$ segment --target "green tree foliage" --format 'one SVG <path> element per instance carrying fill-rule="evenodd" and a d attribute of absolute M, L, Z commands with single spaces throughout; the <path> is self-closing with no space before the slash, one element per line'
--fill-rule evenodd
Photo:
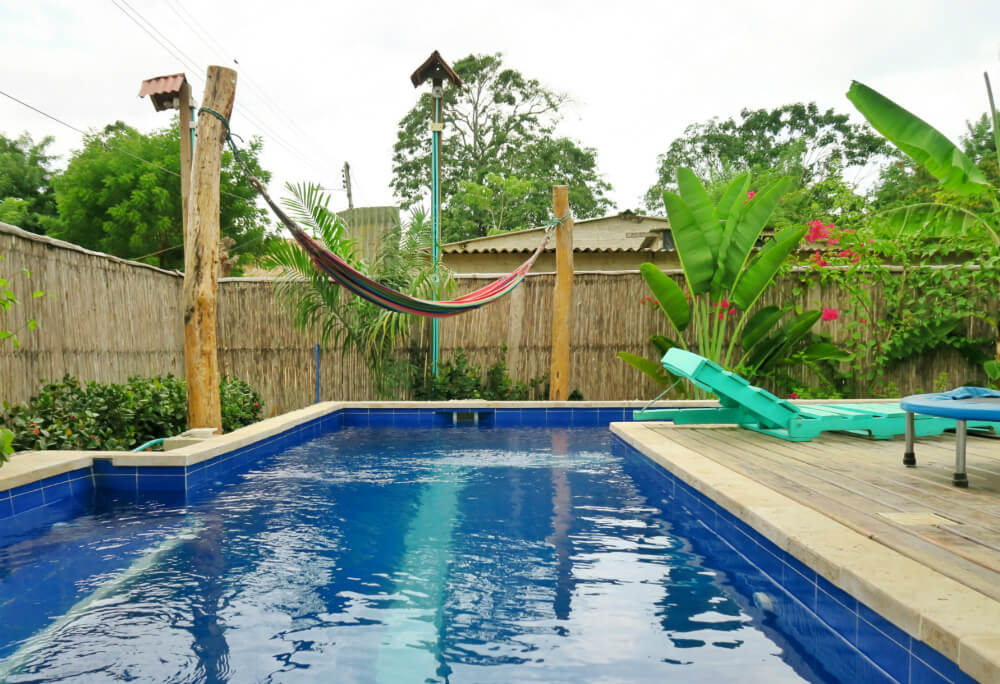
<path fill-rule="evenodd" d="M 15 139 L 0 134 L 0 221 L 36 233 L 45 233 L 54 226 L 58 215 L 54 192 L 51 185 L 52 172 L 51 167 L 54 157 L 48 154 L 46 149 L 52 142 L 53 138 L 47 137 L 36 143 L 27 132 Z"/>
<path fill-rule="evenodd" d="M 442 235 L 446 241 L 486 235 L 490 228 L 508 230 L 537 226 L 549 217 L 552 184 L 568 184 L 574 215 L 579 218 L 598 216 L 611 206 L 605 195 L 610 188 L 597 171 L 596 151 L 555 134 L 560 109 L 568 100 L 567 96 L 547 89 L 537 81 L 503 66 L 501 55 L 471 55 L 455 63 L 454 68 L 464 81 L 463 89 L 444 88 L 441 178 L 442 188 Z M 433 113 L 433 98 L 426 92 L 401 121 L 394 150 L 392 188 L 405 207 L 413 205 L 429 194 L 431 142 L 429 126 Z"/>
<path fill-rule="evenodd" d="M 848 116 L 829 109 L 821 111 L 815 103 L 795 103 L 768 110 L 741 109 L 739 119 L 711 120 L 689 126 L 683 136 L 673 141 L 667 151 L 658 157 L 657 181 L 647 192 L 645 202 L 648 210 L 664 213 L 663 191 L 675 189 L 674 178 L 678 168 L 689 168 L 720 192 L 724 183 L 744 171 L 751 174 L 751 186 L 758 189 L 780 177 L 789 177 L 793 181 L 773 219 L 776 225 L 802 224 L 834 206 L 833 196 L 845 191 L 843 172 L 850 167 L 861 167 L 884 160 L 888 150 L 885 140 L 867 126 L 850 123 Z"/>
<path fill-rule="evenodd" d="M 73 154 L 65 171 L 54 180 L 62 226 L 52 235 L 82 246 L 126 258 L 142 260 L 164 268 L 183 268 L 183 239 L 180 186 L 180 170 L 178 128 L 176 124 L 144 135 L 121 121 L 85 137 L 83 148 Z M 222 158 L 220 209 L 221 235 L 233 238 L 242 257 L 265 252 L 266 213 L 255 204 L 256 193 L 245 179 L 242 168 L 225 149 Z M 263 143 L 258 139 L 253 139 L 244 155 L 252 173 L 266 182 L 271 175 L 259 167 L 258 156 Z M 143 162 L 140 158 L 156 164 L 160 169 Z"/>

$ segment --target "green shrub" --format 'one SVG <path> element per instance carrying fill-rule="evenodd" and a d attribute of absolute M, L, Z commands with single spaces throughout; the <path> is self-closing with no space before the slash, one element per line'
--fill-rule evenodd
<path fill-rule="evenodd" d="M 187 428 L 187 402 L 185 380 L 172 376 L 147 378 L 135 376 L 123 384 L 82 383 L 67 374 L 61 381 L 44 384 L 37 395 L 26 404 L 12 405 L 4 403 L 3 425 L 14 433 L 12 445 L 15 450 L 67 449 L 72 450 L 128 450 L 156 438 L 176 435 Z M 224 431 L 230 431 L 261 419 L 260 396 L 246 382 L 224 376 L 220 385 Z"/>
<path fill-rule="evenodd" d="M 510 378 L 505 360 L 501 359 L 485 371 L 469 364 L 464 350 L 458 349 L 451 361 L 445 361 L 440 364 L 438 377 L 428 376 L 418 385 L 414 387 L 414 397 L 419 400 L 483 399 L 488 400 L 525 400 L 545 398 L 543 391 L 547 379 L 546 375 L 526 382 L 515 381 Z M 506 347 L 501 347 L 501 354 L 505 351 Z"/>

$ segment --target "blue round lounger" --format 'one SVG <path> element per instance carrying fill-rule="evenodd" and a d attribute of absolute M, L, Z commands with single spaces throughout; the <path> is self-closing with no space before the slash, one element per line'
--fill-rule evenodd
<path fill-rule="evenodd" d="M 914 413 L 956 419 L 956 457 L 953 484 L 959 487 L 968 487 L 965 458 L 967 431 L 967 420 L 1000 422 L 1000 391 L 976 387 L 961 387 L 944 393 L 914 395 L 903 398 L 899 404 L 906 412 L 906 443 L 903 462 L 907 467 L 914 467 L 916 462 L 913 444 L 914 430 Z"/>

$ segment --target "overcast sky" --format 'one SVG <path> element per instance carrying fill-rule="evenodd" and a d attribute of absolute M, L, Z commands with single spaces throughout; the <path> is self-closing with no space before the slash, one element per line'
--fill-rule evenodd
<path fill-rule="evenodd" d="M 844 94 L 854 78 L 882 92 L 957 140 L 967 120 L 987 111 L 982 72 L 989 71 L 1000 93 L 1000 1 L 845 0 L 768 2 L 583 0 L 388 2 L 129 0 L 0 0 L 0 90 L 79 128 L 96 129 L 119 119 L 145 131 L 166 125 L 169 116 L 136 97 L 142 79 L 185 71 L 200 102 L 207 64 L 235 67 L 240 72 L 232 128 L 244 137 L 258 133 L 266 140 L 262 164 L 274 173 L 272 191 L 289 181 L 315 181 L 335 189 L 334 206 L 346 206 L 339 173 L 345 159 L 352 165 L 356 206 L 391 204 L 391 155 L 398 122 L 419 97 L 408 76 L 435 48 L 452 63 L 471 53 L 503 53 L 506 64 L 571 97 L 559 132 L 598 150 L 598 167 L 615 190 L 610 194 L 618 209 L 635 208 L 655 178 L 656 158 L 690 123 L 735 116 L 743 107 L 768 108 L 805 100 L 853 114 Z M 80 145 L 80 135 L 0 95 L 0 134 L 56 137 L 52 150 L 64 158 Z M 139 28 L 152 23 L 174 55 Z"/>

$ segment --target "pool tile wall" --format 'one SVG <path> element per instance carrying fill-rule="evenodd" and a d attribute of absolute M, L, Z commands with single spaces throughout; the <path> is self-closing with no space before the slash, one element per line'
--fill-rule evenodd
<path fill-rule="evenodd" d="M 6 490 L 0 492 L 0 519 L 16 516 L 41 508 L 58 504 L 68 499 L 88 494 L 94 490 L 95 486 L 92 468 L 81 468 Z"/>
<path fill-rule="evenodd" d="M 841 640 L 862 657 L 852 661 L 826 664 L 844 681 L 883 682 L 894 681 L 906 684 L 973 684 L 976 680 L 960 670 L 957 664 L 920 640 L 914 638 L 847 593 L 832 584 L 732 514 L 648 458 L 617 435 L 612 435 L 613 452 L 633 460 L 661 482 L 665 501 L 681 506 L 695 515 L 708 531 L 757 568 L 782 590 L 784 601 L 774 613 L 786 632 L 802 635 L 802 640 Z M 830 629 L 827 634 L 801 634 L 809 622 L 793 617 L 800 610 L 808 610 Z"/>

